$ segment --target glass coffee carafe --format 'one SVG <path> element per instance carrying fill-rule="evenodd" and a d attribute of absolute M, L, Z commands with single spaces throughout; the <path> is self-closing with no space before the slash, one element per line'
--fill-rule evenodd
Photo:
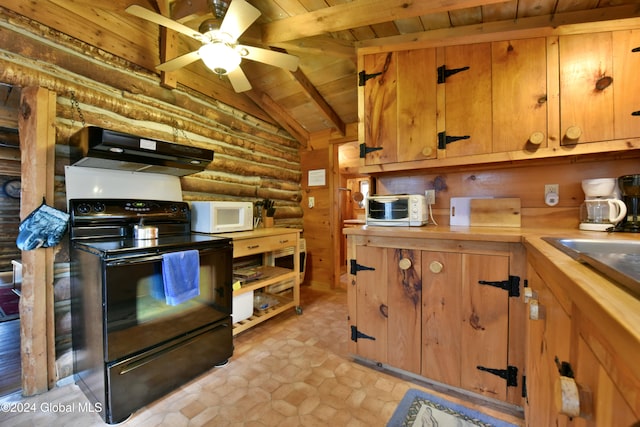
<path fill-rule="evenodd" d="M 618 199 L 593 199 L 591 200 L 585 200 L 581 207 L 581 222 L 595 224 L 605 224 L 610 226 L 614 226 L 624 218 L 627 213 L 627 208 L 624 202 Z"/>

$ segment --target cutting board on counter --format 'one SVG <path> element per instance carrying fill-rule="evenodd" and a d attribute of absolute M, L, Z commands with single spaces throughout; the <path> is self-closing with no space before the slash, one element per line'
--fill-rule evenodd
<path fill-rule="evenodd" d="M 470 204 L 472 199 L 485 199 L 491 197 L 452 197 L 450 200 L 450 226 L 470 226 Z"/>
<path fill-rule="evenodd" d="M 494 198 L 492 199 L 471 199 L 470 203 L 469 226 L 475 226 L 517 227 L 521 227 L 521 200 L 518 198 Z"/>

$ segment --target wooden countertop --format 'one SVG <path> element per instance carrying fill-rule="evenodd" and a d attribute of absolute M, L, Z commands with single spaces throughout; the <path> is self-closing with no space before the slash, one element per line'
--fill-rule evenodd
<path fill-rule="evenodd" d="M 351 227 L 343 229 L 343 234 L 348 235 L 365 235 L 385 237 L 414 238 L 458 240 L 472 240 L 498 242 L 521 242 L 523 232 L 521 228 L 468 227 L 433 226 L 415 227 L 397 227 L 369 226 L 365 225 L 360 227 Z"/>
<path fill-rule="evenodd" d="M 640 365 L 636 362 L 640 351 L 640 298 L 590 267 L 575 260 L 542 239 L 542 237 L 558 237 L 640 241 L 640 234 L 622 233 L 591 232 L 574 229 L 545 229 L 435 226 L 415 227 L 382 227 L 364 226 L 344 229 L 344 235 L 357 235 L 387 237 L 483 241 L 490 242 L 522 242 L 526 248 L 528 260 L 544 275 L 543 279 L 553 278 L 553 285 L 561 287 L 583 313 L 588 313 L 589 318 L 598 328 L 606 333 L 608 341 L 614 345 L 617 352 L 634 371 L 636 378 L 640 378 Z"/>
<path fill-rule="evenodd" d="M 301 229 L 281 227 L 268 227 L 264 228 L 256 228 L 252 230 L 246 231 L 233 232 L 213 234 L 222 237 L 226 237 L 230 238 L 234 240 L 249 239 L 254 238 L 275 236 L 290 233 L 298 233 L 302 231 Z"/>

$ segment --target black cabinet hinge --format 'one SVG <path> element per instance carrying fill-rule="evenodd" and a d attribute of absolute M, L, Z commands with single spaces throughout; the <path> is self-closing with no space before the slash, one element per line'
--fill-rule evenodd
<path fill-rule="evenodd" d="M 360 158 L 365 158 L 367 154 L 368 154 L 375 151 L 381 150 L 384 148 L 382 147 L 367 147 L 365 143 L 361 143 L 359 146 L 360 150 L 359 155 Z"/>
<path fill-rule="evenodd" d="M 568 377 L 570 378 L 574 378 L 574 373 L 570 363 L 565 361 L 560 361 L 558 357 L 556 355 L 554 359 L 554 360 L 558 369 L 560 376 Z"/>
<path fill-rule="evenodd" d="M 356 326 L 351 326 L 351 340 L 355 342 L 359 339 L 363 339 L 376 340 L 376 338 L 365 334 L 359 331 L 358 330 Z"/>
<path fill-rule="evenodd" d="M 527 398 L 527 391 L 526 380 L 526 376 L 523 375 L 522 378 L 522 390 L 521 397 L 525 399 Z"/>
<path fill-rule="evenodd" d="M 479 281 L 478 283 L 482 285 L 494 286 L 508 291 L 509 297 L 519 297 L 520 295 L 519 287 L 520 287 L 520 276 L 512 276 L 510 275 L 508 280 L 502 281 Z"/>
<path fill-rule="evenodd" d="M 359 72 L 358 77 L 359 75 L 358 86 L 365 86 L 366 81 L 372 78 L 374 78 L 383 74 L 388 70 L 392 57 L 392 52 L 389 52 L 386 57 L 382 72 L 368 74 L 363 70 Z"/>
<path fill-rule="evenodd" d="M 438 135 L 438 149 L 446 149 L 446 145 L 448 144 L 459 140 L 470 139 L 470 135 L 462 136 L 447 136 L 445 132 L 439 132 Z"/>
<path fill-rule="evenodd" d="M 508 387 L 517 387 L 517 380 L 518 368 L 514 366 L 508 366 L 507 369 L 501 369 L 487 368 L 483 366 L 477 366 L 477 369 L 483 371 L 487 372 L 491 374 L 496 375 L 506 380 Z"/>
<path fill-rule="evenodd" d="M 356 275 L 358 271 L 375 271 L 375 268 L 361 265 L 357 263 L 355 259 L 351 259 L 350 262 L 350 274 L 352 275 Z"/>
<path fill-rule="evenodd" d="M 447 70 L 446 65 L 441 65 L 443 66 L 438 67 L 437 71 L 438 77 L 437 83 L 440 84 L 445 83 L 447 78 L 453 75 L 463 71 L 469 70 L 469 66 L 464 67 L 455 69 L 448 69 Z"/>
<path fill-rule="evenodd" d="M 366 81 L 372 78 L 374 78 L 382 74 L 382 72 L 367 74 L 366 74 L 364 70 L 363 70 L 359 72 L 359 80 L 358 85 L 361 86 L 365 86 Z"/>

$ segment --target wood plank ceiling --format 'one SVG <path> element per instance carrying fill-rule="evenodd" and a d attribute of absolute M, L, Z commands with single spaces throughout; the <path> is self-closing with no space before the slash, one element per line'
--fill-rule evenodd
<path fill-rule="evenodd" d="M 316 132 L 331 131 L 343 136 L 348 125 L 357 123 L 357 66 L 356 49 L 384 52 L 384 47 L 393 44 L 409 48 L 416 43 L 431 42 L 434 46 L 490 39 L 500 32 L 522 30 L 524 35 L 539 30 L 541 35 L 559 25 L 636 17 L 640 12 L 639 0 L 292 0 L 247 0 L 263 13 L 239 40 L 244 44 L 284 50 L 300 58 L 300 68 L 294 72 L 246 60 L 241 65 L 254 89 L 237 95 L 225 77 L 218 77 L 198 61 L 176 71 L 162 75 L 162 82 L 169 87 L 183 85 L 258 117 L 279 124 L 303 144 Z M 135 3 L 196 29 L 203 20 L 212 17 L 210 0 L 111 0 L 107 2 L 88 0 L 44 0 L 30 1 L 0 0 L 0 6 L 125 59 L 138 66 L 152 71 L 161 61 L 161 50 L 167 49 L 167 59 L 198 49 L 198 42 L 180 34 L 169 32 L 164 36 L 159 26 L 126 13 L 124 8 Z"/>

